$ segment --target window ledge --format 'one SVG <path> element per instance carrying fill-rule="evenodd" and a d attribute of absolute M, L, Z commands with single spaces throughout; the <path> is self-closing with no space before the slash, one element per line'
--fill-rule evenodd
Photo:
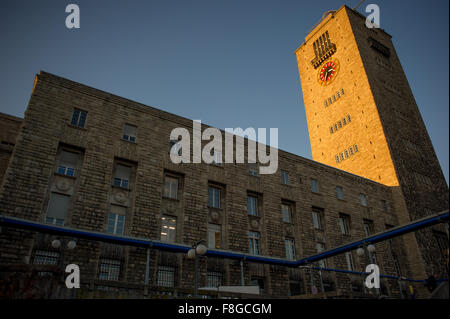
<path fill-rule="evenodd" d="M 70 176 L 65 174 L 57 173 L 59 172 L 54 172 L 54 175 L 64 177 L 75 180 L 77 177 L 78 176 Z"/>
<path fill-rule="evenodd" d="M 121 141 L 127 142 L 131 144 L 136 145 L 139 143 L 135 142 L 134 142 L 121 138 Z"/>
<path fill-rule="evenodd" d="M 72 128 L 78 129 L 83 131 L 87 131 L 87 128 L 85 127 L 81 127 L 74 125 L 70 123 L 67 123 L 68 126 Z"/>
<path fill-rule="evenodd" d="M 162 198 L 166 200 L 177 202 L 181 201 L 180 200 L 179 198 L 174 198 L 166 196 L 163 195 Z"/>
<path fill-rule="evenodd" d="M 120 189 L 126 191 L 132 191 L 132 189 L 130 188 L 119 186 L 112 184 L 110 185 L 114 188 Z"/>

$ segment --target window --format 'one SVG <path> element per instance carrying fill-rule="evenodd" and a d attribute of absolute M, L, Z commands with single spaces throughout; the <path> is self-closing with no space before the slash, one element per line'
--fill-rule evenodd
<path fill-rule="evenodd" d="M 334 127 L 330 126 L 330 133 L 333 134 L 334 132 L 333 128 Z"/>
<path fill-rule="evenodd" d="M 338 155 L 336 155 L 336 162 L 339 163 L 340 163 L 340 160 Z"/>
<path fill-rule="evenodd" d="M 123 132 L 123 139 L 127 141 L 132 142 L 134 143 L 136 140 L 136 131 L 137 127 L 132 125 L 126 124 L 125 124 Z"/>
<path fill-rule="evenodd" d="M 381 200 L 381 205 L 384 212 L 388 212 L 388 206 L 386 200 Z"/>
<path fill-rule="evenodd" d="M 258 176 L 258 165 L 255 163 L 249 163 L 248 165 L 248 169 L 249 175 L 254 176 Z"/>
<path fill-rule="evenodd" d="M 328 105 L 328 103 L 326 99 L 324 103 L 325 105 L 326 108 Z"/>
<path fill-rule="evenodd" d="M 208 224 L 208 248 L 217 249 L 221 248 L 221 226 L 219 225 L 212 224 Z"/>
<path fill-rule="evenodd" d="M 295 247 L 294 240 L 292 239 L 285 239 L 285 245 L 286 255 L 286 259 L 291 260 L 295 260 Z"/>
<path fill-rule="evenodd" d="M 349 148 L 350 154 L 351 155 L 353 155 L 354 154 L 353 149 L 352 147 Z"/>
<path fill-rule="evenodd" d="M 338 90 L 336 93 L 338 100 L 341 96 L 340 95 L 340 93 Z"/>
<path fill-rule="evenodd" d="M 287 185 L 289 184 L 289 172 L 284 170 L 281 170 L 282 184 Z"/>
<path fill-rule="evenodd" d="M 332 103 L 332 99 L 330 98 L 328 98 L 328 104 L 331 105 Z"/>
<path fill-rule="evenodd" d="M 40 250 L 36 250 L 34 255 L 33 264 L 34 264 L 57 265 L 59 260 L 60 254 L 59 252 L 51 251 Z"/>
<path fill-rule="evenodd" d="M 318 193 L 319 192 L 318 181 L 315 179 L 311 178 L 311 191 L 315 193 Z"/>
<path fill-rule="evenodd" d="M 346 118 L 343 118 L 343 125 L 346 125 L 347 123 Z"/>
<path fill-rule="evenodd" d="M 175 242 L 176 240 L 176 218 L 174 217 L 162 216 L 161 219 L 161 241 L 168 242 Z"/>
<path fill-rule="evenodd" d="M 282 218 L 283 222 L 288 223 L 292 223 L 291 209 L 291 205 L 289 204 L 282 204 L 281 206 L 282 214 Z"/>
<path fill-rule="evenodd" d="M 355 143 L 354 148 L 355 153 L 356 153 L 360 150 L 358 150 L 358 147 Z"/>
<path fill-rule="evenodd" d="M 342 87 L 341 92 L 341 94 L 344 95 L 344 89 Z"/>
<path fill-rule="evenodd" d="M 373 230 L 374 228 L 373 221 L 369 220 L 364 220 L 364 226 L 363 224 L 365 236 L 368 237 L 372 235 L 374 231 Z"/>
<path fill-rule="evenodd" d="M 353 257 L 351 252 L 346 252 L 345 255 L 346 260 L 347 264 L 347 268 L 349 271 L 353 271 L 354 270 L 354 266 Z"/>
<path fill-rule="evenodd" d="M 316 247 L 317 253 L 321 253 L 321 252 L 325 251 L 325 244 L 323 243 L 316 243 Z M 326 267 L 326 263 L 324 259 L 323 259 L 318 262 L 318 263 L 321 268 L 325 268 Z"/>
<path fill-rule="evenodd" d="M 179 198 L 178 197 L 178 178 L 173 177 L 169 176 L 165 176 L 164 185 L 164 197 L 175 199 Z"/>
<path fill-rule="evenodd" d="M 65 151 L 61 151 L 61 152 L 58 165 L 58 171 L 57 169 L 58 174 L 60 174 L 70 176 L 75 176 L 75 173 L 79 154 L 71 152 Z"/>
<path fill-rule="evenodd" d="M 249 253 L 252 255 L 259 255 L 260 253 L 260 236 L 258 232 L 249 232 Z"/>
<path fill-rule="evenodd" d="M 75 108 L 73 112 L 71 123 L 71 125 L 78 126 L 76 127 L 84 128 L 85 126 L 87 116 L 87 112 L 80 110 Z"/>
<path fill-rule="evenodd" d="M 60 254 L 59 252 L 42 250 L 36 250 L 34 254 L 33 263 L 34 264 L 53 265 L 57 265 L 59 262 Z M 39 277 L 40 276 L 53 276 L 53 272 L 38 272 Z"/>
<path fill-rule="evenodd" d="M 117 163 L 114 176 L 114 185 L 119 187 L 128 188 L 131 175 L 131 169 L 133 169 L 129 166 L 125 166 Z"/>
<path fill-rule="evenodd" d="M 338 123 L 338 127 L 341 128 L 342 128 L 342 123 L 340 120 Z"/>
<path fill-rule="evenodd" d="M 111 205 L 111 211 L 109 214 L 108 219 L 107 232 L 111 234 L 113 234 L 122 235 L 124 231 L 125 217 L 126 213 L 126 208 L 124 207 L 115 205 Z"/>
<path fill-rule="evenodd" d="M 221 206 L 220 202 L 221 196 L 221 189 L 216 187 L 209 186 L 209 201 L 208 203 L 209 207 L 216 208 L 220 208 Z"/>
<path fill-rule="evenodd" d="M 100 260 L 100 265 L 99 278 L 100 280 L 117 281 L 119 280 L 121 264 L 121 261 L 117 260 L 109 259 L 104 259 L 104 258 Z"/>
<path fill-rule="evenodd" d="M 58 225 L 62 226 L 66 217 L 68 211 L 69 203 L 70 196 L 58 194 L 59 193 L 51 193 L 47 210 L 46 223 Z"/>
<path fill-rule="evenodd" d="M 323 215 L 323 210 L 315 208 L 313 208 L 312 213 L 313 224 L 315 229 L 318 230 L 323 230 L 323 221 L 322 223 Z"/>
<path fill-rule="evenodd" d="M 333 98 L 333 102 L 336 102 L 336 96 L 334 95 L 331 97 Z"/>
<path fill-rule="evenodd" d="M 349 154 L 347 150 L 344 150 L 345 156 L 345 158 L 349 158 Z"/>
<path fill-rule="evenodd" d="M 341 200 L 344 200 L 343 188 L 339 186 L 336 186 L 337 198 Z"/>
<path fill-rule="evenodd" d="M 216 288 L 223 285 L 223 273 L 219 272 L 212 272 L 212 271 L 207 273 L 207 287 L 216 287 Z"/>
<path fill-rule="evenodd" d="M 258 216 L 258 198 L 255 196 L 248 195 L 248 215 L 254 216 Z"/>
<path fill-rule="evenodd" d="M 365 194 L 360 194 L 360 202 L 362 206 L 367 206 L 367 199 Z"/>
<path fill-rule="evenodd" d="M 348 215 L 340 214 L 339 219 L 339 223 L 341 231 L 342 234 L 346 235 L 350 235 L 350 226 L 349 217 Z"/>
<path fill-rule="evenodd" d="M 337 124 L 334 124 L 334 130 L 337 131 L 338 129 L 338 128 Z"/>
<path fill-rule="evenodd" d="M 349 115 L 347 115 L 347 120 L 349 124 L 351 121 L 351 116 Z"/>
<path fill-rule="evenodd" d="M 343 162 L 345 158 L 344 159 L 344 154 L 342 153 L 340 153 L 340 157 Z"/>
<path fill-rule="evenodd" d="M 162 287 L 174 287 L 175 285 L 175 268 L 171 266 L 160 266 L 162 265 L 158 266 L 157 276 L 157 280 L 156 285 Z"/>

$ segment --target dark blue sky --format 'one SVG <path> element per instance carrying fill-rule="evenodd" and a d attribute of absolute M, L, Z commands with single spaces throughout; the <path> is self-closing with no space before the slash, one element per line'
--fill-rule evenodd
<path fill-rule="evenodd" d="M 325 11 L 338 8 L 344 3 L 337 0 L 308 1 L 262 0 L 207 0 L 113 1 L 95 0 L 41 1 L 2 0 L 0 6 L 0 94 L 0 111 L 22 117 L 27 105 L 35 74 L 42 70 L 155 107 L 220 128 L 233 127 L 279 127 L 279 148 L 311 159 L 311 153 L 297 65 L 294 51 L 303 41 L 305 36 Z M 448 182 L 449 170 L 449 0 L 410 1 L 390 0 L 367 0 L 360 10 L 370 3 L 379 4 L 381 11 L 381 27 L 393 36 L 393 40 Z M 65 28 L 65 7 L 70 3 L 79 4 L 81 11 L 81 29 L 71 30 Z M 360 0 L 349 0 L 345 3 L 353 8 Z"/>

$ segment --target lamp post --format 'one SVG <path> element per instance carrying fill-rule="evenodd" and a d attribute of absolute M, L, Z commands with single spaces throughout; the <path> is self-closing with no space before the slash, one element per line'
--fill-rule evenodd
<path fill-rule="evenodd" d="M 192 246 L 192 248 L 188 251 L 187 256 L 190 259 L 194 259 L 194 270 L 195 268 L 194 277 L 194 298 L 198 298 L 198 256 L 200 256 L 204 255 L 207 251 L 207 250 L 206 246 L 201 243 L 204 241 L 201 241 L 196 244 Z"/>

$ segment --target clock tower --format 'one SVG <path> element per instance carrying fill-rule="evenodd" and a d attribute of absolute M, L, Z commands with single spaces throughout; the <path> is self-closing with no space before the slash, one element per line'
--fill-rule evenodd
<path fill-rule="evenodd" d="M 395 201 L 394 209 L 400 225 L 448 209 L 448 187 L 422 118 L 392 42 L 391 36 L 381 29 L 370 29 L 365 26 L 366 17 L 344 5 L 339 10 L 326 12 L 322 19 L 307 36 L 304 43 L 297 49 L 296 54 L 300 75 L 313 159 L 317 161 L 391 187 Z M 434 273 L 444 276 L 445 263 L 441 248 L 434 237 L 434 232 L 448 232 L 442 225 L 403 237 L 411 275 L 419 279 Z"/>

